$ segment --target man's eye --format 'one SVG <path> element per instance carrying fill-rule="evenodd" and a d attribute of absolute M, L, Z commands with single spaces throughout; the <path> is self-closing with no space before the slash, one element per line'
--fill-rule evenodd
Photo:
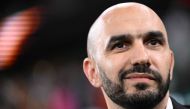
<path fill-rule="evenodd" d="M 123 42 L 119 42 L 121 43 L 117 43 L 111 48 L 114 49 L 122 49 L 127 47 L 127 44 Z"/>
<path fill-rule="evenodd" d="M 152 39 L 148 41 L 147 44 L 147 45 L 154 46 L 161 45 L 162 44 L 160 40 L 154 39 Z"/>

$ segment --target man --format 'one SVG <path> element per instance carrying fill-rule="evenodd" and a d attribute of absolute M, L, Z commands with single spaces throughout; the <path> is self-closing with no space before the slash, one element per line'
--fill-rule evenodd
<path fill-rule="evenodd" d="M 83 65 L 84 72 L 88 79 L 94 87 L 100 87 L 102 91 L 105 98 L 108 109 L 187 109 L 176 102 L 176 101 L 169 97 L 169 86 L 173 76 L 174 58 L 173 53 L 169 46 L 168 42 L 167 33 L 163 23 L 156 13 L 152 10 L 146 6 L 138 3 L 122 3 L 111 7 L 104 11 L 98 18 L 92 26 L 89 32 L 88 37 L 87 45 L 88 57 L 84 60 Z"/>

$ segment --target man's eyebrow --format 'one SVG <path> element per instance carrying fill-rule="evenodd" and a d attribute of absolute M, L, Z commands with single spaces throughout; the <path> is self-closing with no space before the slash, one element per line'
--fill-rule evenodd
<path fill-rule="evenodd" d="M 112 45 L 118 42 L 128 41 L 132 40 L 132 36 L 129 34 L 120 34 L 122 35 L 117 35 L 111 36 L 111 37 L 108 42 L 106 48 L 108 50 L 112 48 L 110 47 L 114 46 Z"/>
<path fill-rule="evenodd" d="M 148 32 L 143 35 L 145 38 L 146 39 L 153 38 L 157 38 L 164 42 L 165 40 L 163 33 L 159 31 L 150 31 Z"/>

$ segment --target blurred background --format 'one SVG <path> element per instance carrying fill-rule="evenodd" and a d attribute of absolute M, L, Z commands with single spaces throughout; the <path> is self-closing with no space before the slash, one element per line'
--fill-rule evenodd
<path fill-rule="evenodd" d="M 92 87 L 83 73 L 82 64 L 83 59 L 87 56 L 86 51 L 86 40 L 89 28 L 97 17 L 101 14 L 101 12 L 110 6 L 118 3 L 131 1 L 143 3 L 156 11 L 163 20 L 167 29 L 171 47 L 174 51 L 175 55 L 175 61 L 174 78 L 170 87 L 172 96 L 178 101 L 183 104 L 190 104 L 190 71 L 189 67 L 190 63 L 190 42 L 190 30 L 190 0 L 104 0 L 30 0 L 7 0 L 0 4 L 0 86 L 0 103 L 1 109 L 106 109 L 105 103 L 100 90 Z"/>

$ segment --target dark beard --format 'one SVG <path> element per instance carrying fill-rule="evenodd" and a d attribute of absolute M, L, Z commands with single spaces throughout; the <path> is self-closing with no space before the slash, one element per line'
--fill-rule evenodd
<path fill-rule="evenodd" d="M 148 68 L 148 67 L 139 65 L 141 66 L 139 67 L 140 66 L 124 71 L 125 70 L 121 70 L 119 77 L 118 77 L 120 81 L 119 80 L 119 84 L 117 84 L 111 81 L 106 75 L 100 67 L 99 66 L 100 74 L 101 78 L 103 82 L 103 88 L 105 92 L 112 101 L 124 108 L 133 109 L 151 109 L 157 105 L 165 96 L 169 88 L 170 80 L 170 73 L 168 73 L 167 81 L 165 83 L 163 80 L 159 72 L 153 70 Z M 143 83 L 139 83 L 134 86 L 138 91 L 138 92 L 133 94 L 129 94 L 128 95 L 127 90 L 124 89 L 123 80 L 124 75 L 126 75 L 133 72 L 148 73 L 153 75 L 158 85 L 158 90 L 153 91 L 147 90 L 146 89 L 148 88 L 148 84 Z"/>

